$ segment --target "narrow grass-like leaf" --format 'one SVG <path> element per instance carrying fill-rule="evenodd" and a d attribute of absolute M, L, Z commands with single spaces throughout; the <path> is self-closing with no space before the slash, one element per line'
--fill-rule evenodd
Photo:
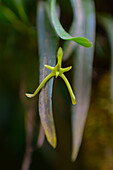
<path fill-rule="evenodd" d="M 54 66 L 56 63 L 56 54 L 58 39 L 55 33 L 49 20 L 48 12 L 49 8 L 47 3 L 45 2 L 39 2 L 38 5 L 38 10 L 37 25 L 38 31 L 39 45 L 40 63 L 40 82 L 42 82 L 42 81 L 51 71 L 47 69 L 44 65 L 49 65 Z M 41 123 L 45 132 L 45 134 L 49 143 L 55 148 L 56 146 L 56 136 L 54 123 L 52 109 L 52 93 L 53 81 L 53 77 L 52 79 L 48 81 L 44 88 L 42 90 L 39 96 L 39 113 L 41 121 Z"/>
<path fill-rule="evenodd" d="M 22 0 L 13 0 L 15 4 L 15 5 L 17 8 L 20 18 L 26 23 L 28 23 L 28 18 L 26 14 L 24 9 L 23 2 Z"/>
<path fill-rule="evenodd" d="M 50 6 L 51 19 L 56 32 L 57 32 L 58 36 L 64 40 L 71 40 L 79 44 L 80 45 L 81 45 L 88 48 L 92 47 L 92 43 L 87 39 L 83 37 L 73 37 L 66 32 L 60 23 L 56 14 L 55 4 L 56 0 L 51 0 L 51 8 Z"/>
<path fill-rule="evenodd" d="M 98 19 L 99 23 L 101 23 L 105 29 L 108 35 L 109 41 L 110 41 L 111 51 L 111 90 L 110 95 L 111 93 L 111 98 L 113 101 L 113 17 L 106 15 L 108 16 L 101 16 L 99 15 Z"/>
<path fill-rule="evenodd" d="M 11 23 L 14 28 L 18 31 L 23 33 L 28 32 L 32 31 L 31 30 L 31 28 L 28 28 L 28 26 L 19 20 L 19 19 L 16 15 L 12 10 L 5 6 L 0 6 L 0 17 L 4 18 L 3 17 L 7 20 L 7 21 Z"/>
<path fill-rule="evenodd" d="M 90 98 L 91 84 L 92 71 L 93 55 L 94 46 L 90 49 L 82 48 L 84 47 L 80 46 L 77 49 L 77 51 L 74 58 L 75 62 L 75 69 L 74 84 L 77 101 L 77 105 L 72 107 L 72 133 L 73 139 L 72 158 L 73 162 L 76 158 L 77 157 L 80 146 L 82 139 L 83 132 L 86 119 L 89 105 Z M 95 14 L 93 1 L 89 0 L 81 0 L 82 4 L 84 13 L 83 12 L 84 17 L 84 21 L 82 25 L 82 33 L 94 43 L 95 35 Z"/>

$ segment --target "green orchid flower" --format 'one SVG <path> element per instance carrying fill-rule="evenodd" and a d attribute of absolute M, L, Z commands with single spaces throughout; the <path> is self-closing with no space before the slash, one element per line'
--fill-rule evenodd
<path fill-rule="evenodd" d="M 46 68 L 52 71 L 49 75 L 45 77 L 45 78 L 38 87 L 33 94 L 26 93 L 25 95 L 30 98 L 34 97 L 41 89 L 46 82 L 50 79 L 55 76 L 57 78 L 59 76 L 63 79 L 68 89 L 73 105 L 77 104 L 76 103 L 76 101 L 75 96 L 73 92 L 70 84 L 68 80 L 64 74 L 64 73 L 68 71 L 73 67 L 71 66 L 66 68 L 62 68 L 61 66 L 62 62 L 63 52 L 61 47 L 59 47 L 57 55 L 57 59 L 58 59 L 56 66 L 54 67 L 48 65 L 44 65 Z"/>

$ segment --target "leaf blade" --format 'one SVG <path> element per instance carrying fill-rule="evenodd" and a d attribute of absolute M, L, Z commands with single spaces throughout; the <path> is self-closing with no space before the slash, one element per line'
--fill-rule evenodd
<path fill-rule="evenodd" d="M 77 49 L 77 54 L 74 59 L 75 59 L 75 71 L 74 84 L 76 95 L 77 100 L 77 104 L 74 108 L 74 106 L 72 106 L 72 132 L 73 140 L 72 157 L 73 162 L 76 158 L 78 154 L 79 149 L 81 144 L 84 128 L 85 123 L 87 115 L 89 104 L 90 99 L 91 83 L 92 68 L 93 60 L 93 55 L 94 47 L 90 49 L 82 48 L 84 47 L 80 46 Z M 84 14 L 85 18 L 84 23 L 82 26 L 82 30 L 85 36 L 91 40 L 94 44 L 95 34 L 95 17 L 94 6 L 93 1 L 87 1 L 89 0 L 82 2 L 82 6 L 84 6 Z"/>
<path fill-rule="evenodd" d="M 55 2 L 55 0 L 51 0 L 51 5 L 50 10 L 51 18 L 53 25 L 55 29 L 55 30 L 61 39 L 62 38 L 64 40 L 71 40 L 79 44 L 80 45 L 85 46 L 83 47 L 91 48 L 92 47 L 92 43 L 87 39 L 84 37 L 73 37 L 66 32 L 60 23 L 56 14 L 55 5 L 56 0 Z"/>
<path fill-rule="evenodd" d="M 111 84 L 110 82 L 111 94 L 110 92 L 111 96 L 111 100 L 113 100 L 113 30 L 112 32 L 113 24 L 113 18 L 111 16 L 107 15 L 108 16 L 102 16 L 100 14 L 98 18 L 100 23 L 102 24 L 106 31 L 107 32 L 110 43 L 111 49 Z"/>
<path fill-rule="evenodd" d="M 78 36 L 81 35 L 82 37 L 82 30 L 83 16 L 83 12 L 81 2 L 81 0 L 70 0 L 73 11 L 73 19 L 72 24 L 70 28 L 69 33 L 74 36 Z M 75 46 L 74 42 L 70 41 L 68 41 L 64 43 L 64 60 L 67 60 L 72 53 L 75 49 L 75 47 L 77 47 L 77 44 L 76 45 L 76 46 Z"/>
<path fill-rule="evenodd" d="M 50 72 L 50 70 L 46 69 L 44 66 L 45 64 L 50 65 L 55 65 L 56 61 L 56 51 L 58 40 L 58 39 L 53 31 L 53 30 L 49 21 L 48 12 L 47 13 L 48 8 L 48 4 L 43 2 L 39 2 L 38 5 L 38 16 L 37 20 L 38 26 L 37 24 L 38 29 L 39 45 L 40 63 L 40 83 Z M 56 146 L 56 135 L 53 117 L 52 108 L 52 100 L 51 102 L 52 96 L 53 78 L 46 84 L 46 85 L 42 90 L 39 96 L 39 113 L 42 125 L 44 129 L 48 142 L 55 148 Z"/>

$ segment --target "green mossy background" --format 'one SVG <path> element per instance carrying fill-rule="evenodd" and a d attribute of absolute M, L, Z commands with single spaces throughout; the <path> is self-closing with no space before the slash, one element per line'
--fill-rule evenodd
<path fill-rule="evenodd" d="M 99 20 L 97 20 L 96 31 L 96 40 L 93 69 L 92 88 L 91 100 L 82 143 L 79 154 L 75 162 L 71 162 L 71 138 L 72 140 L 71 131 L 71 111 L 70 107 L 71 101 L 64 83 L 59 79 L 55 80 L 54 84 L 53 103 L 53 109 L 58 142 L 57 148 L 55 150 L 48 144 L 46 140 L 41 148 L 37 148 L 37 137 L 39 129 L 39 120 L 37 103 L 38 99 L 36 98 L 31 101 L 24 96 L 26 89 L 29 91 L 34 91 L 38 83 L 39 75 L 39 65 L 38 46 L 36 30 L 36 1 L 25 0 L 25 8 L 31 25 L 27 27 L 31 27 L 33 31 L 29 32 L 21 31 L 16 30 L 0 13 L 0 169 L 5 170 L 9 169 L 14 170 L 20 170 L 22 166 L 26 145 L 26 127 L 25 118 L 31 120 L 33 131 L 33 138 L 31 142 L 33 149 L 30 166 L 29 170 L 34 170 L 38 169 L 41 170 L 45 169 L 54 170 L 76 170 L 113 170 L 113 103 L 110 99 L 110 62 L 111 60 L 110 45 L 105 31 L 100 24 Z M 68 30 L 72 21 L 72 13 L 70 4 L 68 0 L 59 0 L 62 11 L 61 16 L 61 20 L 64 27 Z M 113 16 L 113 0 L 104 1 L 106 0 L 95 0 L 96 14 L 100 13 L 100 12 L 109 14 Z M 18 15 L 14 5 L 7 0 L 3 0 L 2 3 L 10 8 Z M 73 62 L 73 57 L 63 63 L 63 66 L 71 65 Z M 32 110 L 29 115 L 30 117 L 26 117 L 27 113 L 30 109 Z M 66 76 L 71 80 L 70 74 L 67 73 Z M 66 21 L 68 17 L 69 22 Z M 34 117 L 30 115 L 34 114 Z"/>

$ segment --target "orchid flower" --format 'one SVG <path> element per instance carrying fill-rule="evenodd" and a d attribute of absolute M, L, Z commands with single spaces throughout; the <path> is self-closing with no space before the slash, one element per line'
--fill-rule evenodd
<path fill-rule="evenodd" d="M 70 84 L 68 80 L 64 74 L 65 72 L 69 71 L 72 67 L 72 66 L 64 68 L 61 67 L 62 62 L 63 52 L 61 47 L 59 47 L 57 55 L 57 59 L 58 59 L 56 66 L 54 67 L 48 65 L 44 65 L 47 69 L 51 70 L 51 73 L 45 77 L 45 78 L 38 87 L 33 94 L 26 93 L 25 95 L 30 98 L 31 98 L 37 95 L 37 94 L 41 89 L 46 82 L 50 79 L 55 76 L 57 78 L 59 76 L 63 79 L 68 89 L 73 105 L 77 104 L 76 103 L 76 101 L 75 96 L 73 92 Z"/>

